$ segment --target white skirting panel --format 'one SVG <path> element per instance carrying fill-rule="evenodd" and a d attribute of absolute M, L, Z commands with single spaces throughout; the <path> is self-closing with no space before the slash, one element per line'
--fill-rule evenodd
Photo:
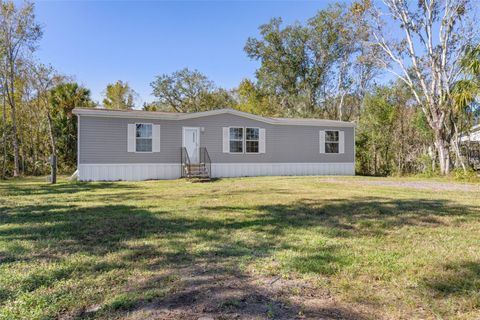
<path fill-rule="evenodd" d="M 120 180 L 131 181 L 137 181 L 155 179 L 176 179 L 181 177 L 181 164 L 170 163 L 158 164 L 80 164 L 78 168 L 78 179 L 81 181 L 116 181 Z"/>
<path fill-rule="evenodd" d="M 231 177 L 254 176 L 295 176 L 318 175 L 346 175 L 351 176 L 355 175 L 355 163 L 212 163 L 212 177 Z"/>
<path fill-rule="evenodd" d="M 354 163 L 212 163 L 212 177 L 233 177 L 256 176 L 296 176 L 319 175 L 355 175 L 355 167 Z M 156 179 L 176 179 L 181 177 L 181 164 L 170 163 L 168 164 L 80 164 L 78 170 L 78 177 L 80 181 L 116 181 L 120 180 L 131 181 L 136 181 Z"/>

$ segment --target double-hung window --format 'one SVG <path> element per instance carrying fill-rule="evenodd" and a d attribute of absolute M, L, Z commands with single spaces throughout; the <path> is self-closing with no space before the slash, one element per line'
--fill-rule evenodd
<path fill-rule="evenodd" d="M 146 124 L 138 123 L 140 124 L 136 124 L 136 136 L 135 134 L 136 139 L 135 142 L 136 152 L 152 152 L 152 124 Z"/>
<path fill-rule="evenodd" d="M 339 131 L 325 131 L 325 153 L 339 153 Z"/>
<path fill-rule="evenodd" d="M 260 128 L 229 127 L 229 153 L 259 153 L 260 145 Z"/>
<path fill-rule="evenodd" d="M 258 153 L 259 151 L 259 128 L 246 128 L 245 145 L 246 143 L 246 153 Z"/>
<path fill-rule="evenodd" d="M 230 127 L 229 130 L 229 136 L 230 152 L 233 153 L 243 153 L 243 143 L 244 135 L 243 128 L 241 127 Z"/>

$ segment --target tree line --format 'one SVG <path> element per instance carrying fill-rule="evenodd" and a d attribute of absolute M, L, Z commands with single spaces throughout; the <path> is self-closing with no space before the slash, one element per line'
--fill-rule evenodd
<path fill-rule="evenodd" d="M 152 111 L 195 112 L 227 107 L 265 116 L 325 118 L 357 122 L 357 171 L 362 174 L 383 175 L 416 173 L 421 172 L 448 174 L 452 168 L 468 169 L 459 144 L 459 136 L 467 131 L 479 118 L 480 66 L 479 32 L 474 20 L 475 2 L 467 0 L 446 1 L 420 0 L 416 3 L 406 1 L 386 0 L 381 8 L 367 0 L 350 4 L 336 3 L 318 12 L 304 23 L 285 24 L 278 17 L 259 27 L 259 36 L 247 39 L 244 50 L 248 57 L 260 63 L 253 79 L 244 79 L 233 89 L 221 88 L 200 71 L 187 68 L 155 77 L 151 85 L 156 101 L 137 106 L 137 93 L 126 82 L 120 81 L 107 85 L 102 103 L 104 108 L 119 109 L 141 108 Z M 51 154 L 57 154 L 61 172 L 72 172 L 76 166 L 76 119 L 72 112 L 75 107 L 96 107 L 90 96 L 90 91 L 74 82 L 71 78 L 35 61 L 34 53 L 43 32 L 35 20 L 34 5 L 30 3 L 18 6 L 11 2 L 3 2 L 1 6 L 0 48 L 1 60 L 0 74 L 2 101 L 2 177 L 45 174 L 48 170 L 47 157 Z"/>

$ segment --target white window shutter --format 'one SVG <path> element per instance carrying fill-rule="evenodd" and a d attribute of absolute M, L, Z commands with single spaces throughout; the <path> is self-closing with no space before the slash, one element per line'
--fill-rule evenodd
<path fill-rule="evenodd" d="M 265 153 L 266 151 L 266 129 L 262 128 L 260 128 L 259 131 L 259 153 Z"/>
<path fill-rule="evenodd" d="M 127 152 L 135 152 L 136 130 L 136 125 L 134 124 L 128 124 L 127 143 Z"/>
<path fill-rule="evenodd" d="M 344 131 L 339 131 L 339 153 L 341 154 L 345 153 L 345 142 Z"/>
<path fill-rule="evenodd" d="M 229 132 L 229 128 L 227 127 L 223 127 L 223 153 L 229 153 L 230 149 Z"/>
<path fill-rule="evenodd" d="M 160 152 L 160 125 L 153 125 L 152 132 L 152 152 Z"/>
<path fill-rule="evenodd" d="M 325 154 L 325 132 L 324 130 L 320 130 L 319 133 L 319 153 L 323 154 L 324 152 Z"/>

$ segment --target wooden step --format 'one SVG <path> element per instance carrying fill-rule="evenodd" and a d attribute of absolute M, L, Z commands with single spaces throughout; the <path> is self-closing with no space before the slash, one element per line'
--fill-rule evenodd
<path fill-rule="evenodd" d="M 185 175 L 188 179 L 193 179 L 191 178 L 200 179 L 209 179 L 209 173 L 207 167 L 203 164 L 191 164 L 190 166 L 186 166 L 184 167 Z"/>
<path fill-rule="evenodd" d="M 207 178 L 211 177 L 207 174 L 188 174 L 184 176 L 187 178 Z"/>
<path fill-rule="evenodd" d="M 211 178 L 207 175 L 203 176 L 188 176 L 185 178 L 190 179 L 209 179 Z"/>
<path fill-rule="evenodd" d="M 191 168 L 187 168 L 187 170 L 192 171 L 205 171 L 208 169 L 204 167 L 189 167 Z"/>

